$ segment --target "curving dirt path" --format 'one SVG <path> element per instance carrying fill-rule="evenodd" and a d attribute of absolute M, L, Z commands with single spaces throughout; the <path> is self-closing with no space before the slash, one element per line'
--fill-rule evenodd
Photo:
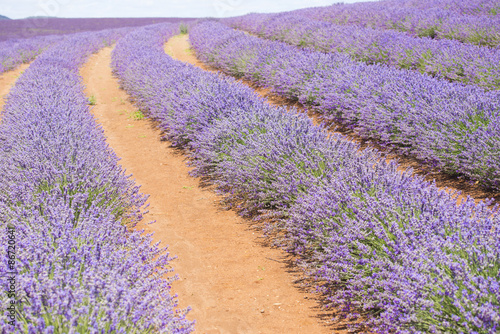
<path fill-rule="evenodd" d="M 188 319 L 196 319 L 196 333 L 330 333 L 333 329 L 337 333 L 346 333 L 341 327 L 332 327 L 328 321 L 333 315 L 322 310 L 315 296 L 299 288 L 298 280 L 302 276 L 289 265 L 290 260 L 283 251 L 265 246 L 260 232 L 254 230 L 249 222 L 237 216 L 235 212 L 222 210 L 218 203 L 222 199 L 208 189 L 201 187 L 198 179 L 190 177 L 185 157 L 160 138 L 160 131 L 148 120 L 133 120 L 133 113 L 138 110 L 128 101 L 128 95 L 119 88 L 118 82 L 112 75 L 110 64 L 112 48 L 107 48 L 91 57 L 81 71 L 86 88 L 86 96 L 95 96 L 96 104 L 93 108 L 93 114 L 103 128 L 109 144 L 121 159 L 120 163 L 134 177 L 144 193 L 150 194 L 149 202 L 150 206 L 145 221 L 157 220 L 155 224 L 142 226 L 149 232 L 154 232 L 154 239 L 169 247 L 170 254 L 179 256 L 171 263 L 180 279 L 173 284 L 173 291 L 178 294 L 181 308 L 192 307 Z"/>
<path fill-rule="evenodd" d="M 334 132 L 338 132 L 359 143 L 362 149 L 369 147 L 373 147 L 384 153 L 386 160 L 391 160 L 395 159 L 399 161 L 399 170 L 403 171 L 408 168 L 412 168 L 415 174 L 424 176 L 427 181 L 435 181 L 438 187 L 445 190 L 450 193 L 460 191 L 461 193 L 456 199 L 458 204 L 468 196 L 474 198 L 476 203 L 483 200 L 490 199 L 494 199 L 494 203 L 500 204 L 500 192 L 486 189 L 476 183 L 472 183 L 464 179 L 460 179 L 443 172 L 429 172 L 417 159 L 400 155 L 396 153 L 389 152 L 383 147 L 374 142 L 360 137 L 354 134 L 352 130 L 344 129 L 340 124 L 331 124 L 331 129 L 338 127 Z M 165 52 L 174 58 L 194 65 L 209 71 L 219 71 L 219 70 L 204 63 L 197 59 L 194 52 L 191 48 L 188 34 L 173 36 L 164 46 Z M 299 102 L 293 102 L 288 99 L 272 93 L 271 89 L 260 86 L 248 80 L 242 79 L 238 80 L 254 89 L 256 93 L 265 98 L 270 104 L 278 106 L 292 106 L 303 112 L 307 112 L 308 116 L 313 119 L 315 124 L 322 123 L 321 115 L 312 111 L 307 111 Z"/>
<path fill-rule="evenodd" d="M 14 84 L 17 79 L 29 66 L 29 64 L 22 64 L 15 69 L 10 71 L 0 74 L 0 115 L 5 103 L 5 98 Z"/>

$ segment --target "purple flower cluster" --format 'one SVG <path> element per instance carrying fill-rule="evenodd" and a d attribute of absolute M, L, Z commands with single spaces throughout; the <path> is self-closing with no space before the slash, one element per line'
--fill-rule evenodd
<path fill-rule="evenodd" d="M 119 38 L 126 30 L 74 34 L 41 54 L 19 79 L 9 95 L 0 126 L 0 209 L 2 257 L 0 263 L 0 275 L 3 292 L 0 296 L 0 333 L 190 333 L 193 324 L 185 319 L 185 311 L 175 311 L 176 301 L 169 293 L 171 278 L 164 277 L 170 270 L 168 253 L 140 231 L 129 232 L 127 227 L 133 227 L 141 217 L 146 199 L 117 163 L 119 159 L 106 144 L 103 132 L 90 113 L 77 69 L 90 54 Z M 7 227 L 15 237 L 15 264 L 9 263 L 8 242 Z M 11 319 L 6 311 L 14 305 L 16 320 Z M 8 289 L 14 291 L 12 296 L 4 293 Z"/>
<path fill-rule="evenodd" d="M 337 121 L 356 130 L 359 135 L 366 138 L 374 138 L 383 144 L 398 149 L 401 153 L 414 155 L 429 165 L 452 174 L 458 174 L 480 182 L 485 186 L 500 189 L 500 91 L 486 91 L 474 85 L 466 86 L 407 70 L 394 68 L 379 64 L 371 65 L 354 61 L 346 54 L 327 54 L 315 51 L 299 49 L 281 42 L 264 40 L 229 28 L 219 23 L 209 21 L 196 26 L 191 30 L 190 40 L 200 59 L 233 75 L 240 76 L 272 88 L 278 94 L 295 99 L 315 109 L 327 119 Z"/>
<path fill-rule="evenodd" d="M 29 39 L 11 39 L 0 43 L 0 74 L 6 71 L 12 70 L 20 64 L 29 62 L 36 58 L 40 53 L 50 46 L 64 39 L 60 36 L 46 36 L 44 37 L 37 37 Z"/>
<path fill-rule="evenodd" d="M 231 199 L 241 204 L 242 212 L 257 212 L 275 218 L 274 227 L 284 236 L 281 242 L 291 251 L 302 257 L 311 274 L 327 284 L 322 290 L 334 305 L 341 305 L 347 315 L 363 309 L 376 332 L 414 333 L 418 332 L 493 333 L 499 330 L 500 316 L 499 294 L 500 282 L 500 215 L 482 202 L 475 207 L 473 198 L 469 198 L 457 205 L 455 197 L 418 177 L 412 177 L 410 171 L 399 173 L 395 162 L 387 163 L 377 151 L 359 149 L 358 145 L 337 134 L 332 134 L 302 114 L 269 105 L 248 87 L 230 77 L 203 71 L 191 65 L 174 60 L 163 52 L 163 43 L 178 31 L 167 25 L 156 25 L 135 30 L 119 41 L 113 53 L 113 66 L 123 85 L 148 116 L 158 121 L 167 138 L 190 154 L 195 167 L 194 174 L 208 178 Z M 192 29 L 198 44 L 201 38 L 216 39 L 221 31 L 209 23 Z M 241 55 L 249 58 L 243 46 Z M 235 62 L 233 66 L 245 66 L 242 62 Z M 283 69 L 293 71 L 290 66 Z"/>
<path fill-rule="evenodd" d="M 356 25 L 380 29 L 394 29 L 408 33 L 415 36 L 443 39 L 455 39 L 463 42 L 492 47 L 497 47 L 500 43 L 500 15 L 462 15 L 440 8 L 427 8 L 423 9 L 401 6 L 399 1 L 378 1 L 376 2 L 365 2 L 350 4 L 338 4 L 327 7 L 319 7 L 296 10 L 295 13 L 314 19 L 342 25 Z"/>
<path fill-rule="evenodd" d="M 404 33 L 391 30 L 366 28 L 355 26 L 345 26 L 313 20 L 293 13 L 281 13 L 279 14 L 249 14 L 244 16 L 226 19 L 222 22 L 232 27 L 244 30 L 266 38 L 280 40 L 297 46 L 310 47 L 322 52 L 342 52 L 350 55 L 357 60 L 366 62 L 370 64 L 381 63 L 396 67 L 416 70 L 420 72 L 468 84 L 472 83 L 488 89 L 495 89 L 500 88 L 500 49 L 496 49 L 467 44 L 454 40 L 437 40 L 414 37 Z"/>

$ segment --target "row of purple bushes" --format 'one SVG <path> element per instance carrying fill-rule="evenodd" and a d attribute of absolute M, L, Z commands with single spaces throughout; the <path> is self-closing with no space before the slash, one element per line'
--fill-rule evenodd
<path fill-rule="evenodd" d="M 226 19 L 222 22 L 234 28 L 240 29 L 269 39 L 280 40 L 296 46 L 309 47 L 325 52 L 340 52 L 348 54 L 357 60 L 371 64 L 381 63 L 400 68 L 410 69 L 455 81 L 467 84 L 476 84 L 487 89 L 498 89 L 500 85 L 500 49 L 467 44 L 454 40 L 438 40 L 427 38 L 418 38 L 398 31 L 348 25 L 339 25 L 310 19 L 294 13 L 282 13 L 278 14 L 249 14 L 244 16 Z"/>
<path fill-rule="evenodd" d="M 203 71 L 193 66 L 172 59 L 163 52 L 163 43 L 177 32 L 171 26 L 157 25 L 136 30 L 120 41 L 113 53 L 113 66 L 122 84 L 148 116 L 156 120 L 168 139 L 188 153 L 195 168 L 194 174 L 209 179 L 234 202 L 240 203 L 242 212 L 259 213 L 275 218 L 274 226 L 284 238 L 279 240 L 290 251 L 301 256 L 311 275 L 326 283 L 322 290 L 333 305 L 340 306 L 346 315 L 354 316 L 359 311 L 376 332 L 443 332 L 492 333 L 497 331 L 500 318 L 499 294 L 500 244 L 499 214 L 482 202 L 476 206 L 471 197 L 457 205 L 456 198 L 418 177 L 412 177 L 410 171 L 399 173 L 395 162 L 387 163 L 377 151 L 359 149 L 358 145 L 313 123 L 307 116 L 269 105 L 249 88 L 232 78 Z M 197 50 L 203 38 L 214 45 L 228 34 L 220 26 L 209 23 L 194 27 L 191 33 Z M 238 42 L 243 56 L 248 55 L 238 36 L 232 39 Z M 285 66 L 282 71 L 296 71 L 290 66 Z"/>
<path fill-rule="evenodd" d="M 495 189 L 500 188 L 500 91 L 486 91 L 473 85 L 466 86 L 407 70 L 397 69 L 380 64 L 370 65 L 352 60 L 349 56 L 342 54 L 327 54 L 315 51 L 299 49 L 281 42 L 265 40 L 229 28 L 219 23 L 209 21 L 196 26 L 190 34 L 190 39 L 198 57 L 203 61 L 233 75 L 251 80 L 261 85 L 273 88 L 276 93 L 299 101 L 303 104 L 315 109 L 327 119 L 339 122 L 353 129 L 362 137 L 377 139 L 380 143 L 397 149 L 402 153 L 415 156 L 430 166 L 449 173 L 461 175 Z"/>
<path fill-rule="evenodd" d="M 169 293 L 171 279 L 164 278 L 170 258 L 166 250 L 151 244 L 151 236 L 145 236 L 139 231 L 128 231 L 141 217 L 146 199 L 117 163 L 118 159 L 106 143 L 103 132 L 89 112 L 78 69 L 90 54 L 111 43 L 127 31 L 121 30 L 79 34 L 69 37 L 40 55 L 19 79 L 9 95 L 0 128 L 0 217 L 2 254 L 0 264 L 0 274 L 2 286 L 0 323 L 1 333 L 185 333 L 192 332 L 192 324 L 185 319 L 185 311 L 175 312 L 176 300 Z"/>
<path fill-rule="evenodd" d="M 402 7 L 415 8 L 422 10 L 427 10 L 430 8 L 438 8 L 447 10 L 457 14 L 468 15 L 496 15 L 500 14 L 500 4 L 498 0 L 386 0 L 385 3 L 393 3 L 398 6 Z"/>
<path fill-rule="evenodd" d="M 401 5 L 399 1 L 378 1 L 374 2 L 363 2 L 351 4 L 337 4 L 326 7 L 319 7 L 296 10 L 295 13 L 314 19 L 342 25 L 355 25 L 380 29 L 393 29 L 405 32 L 413 36 L 428 37 L 439 39 L 455 39 L 463 42 L 485 46 L 496 47 L 500 46 L 500 16 L 487 14 L 479 15 L 464 15 L 438 7 L 416 8 Z"/>
<path fill-rule="evenodd" d="M 11 39 L 0 43 L 0 74 L 6 71 L 12 70 L 22 63 L 27 63 L 33 60 L 42 52 L 50 46 L 62 40 L 63 36 L 46 36 L 44 37 L 37 37 L 29 39 Z"/>

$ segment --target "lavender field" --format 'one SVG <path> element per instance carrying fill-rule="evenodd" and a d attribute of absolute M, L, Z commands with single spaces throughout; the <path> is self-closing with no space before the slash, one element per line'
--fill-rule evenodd
<path fill-rule="evenodd" d="M 174 255 L 136 227 L 146 219 L 148 196 L 125 170 L 90 108 L 79 71 L 91 55 L 112 46 L 110 66 L 120 85 L 140 112 L 187 161 L 192 175 L 221 195 L 229 206 L 249 222 L 263 222 L 265 237 L 294 258 L 294 265 L 322 299 L 322 306 L 350 331 L 364 333 L 500 333 L 500 211 L 494 200 L 480 201 L 466 193 L 460 201 L 456 189 L 443 189 L 372 146 L 364 146 L 289 106 L 292 102 L 404 157 L 415 157 L 423 166 L 477 185 L 495 195 L 500 189 L 500 3 L 494 0 L 446 1 L 387 0 L 378 2 L 334 5 L 274 14 L 253 14 L 216 20 L 136 19 L 55 21 L 29 38 L 19 38 L 21 20 L 0 21 L 0 75 L 23 63 L 31 63 L 12 88 L 0 113 L 0 213 L 2 253 L 0 276 L 4 292 L 0 296 L 0 333 L 191 333 L 198 325 L 179 304 L 186 296 L 172 292 Z M 180 34 L 188 34 L 192 52 L 204 65 L 220 71 L 214 73 L 175 59 L 164 51 L 165 43 Z M 270 104 L 241 78 L 286 99 L 282 106 Z M 8 247 L 15 241 L 15 256 Z"/>
<path fill-rule="evenodd" d="M 374 139 L 405 154 L 414 155 L 429 165 L 452 174 L 464 175 L 489 187 L 498 189 L 500 165 L 498 128 L 498 115 L 500 95 L 497 91 L 487 91 L 475 85 L 464 85 L 414 72 L 376 64 L 370 65 L 355 61 L 345 54 L 328 54 L 307 50 L 302 50 L 277 42 L 262 40 L 228 28 L 219 23 L 202 23 L 193 28 L 192 43 L 200 59 L 235 76 L 242 77 L 272 89 L 276 93 L 298 101 L 323 115 L 325 119 L 337 122 L 355 130 L 360 136 Z"/>
<path fill-rule="evenodd" d="M 124 27 L 134 27 L 163 22 L 175 22 L 186 21 L 186 19 L 174 18 L 101 18 L 75 19 L 53 18 L 40 17 L 42 18 L 31 18 L 16 20 L 0 20 L 0 41 L 16 39 L 25 39 L 39 36 L 56 35 L 61 35 L 89 31 L 96 31 Z"/>
<path fill-rule="evenodd" d="M 324 8 L 320 7 L 297 10 L 296 13 L 316 20 L 345 25 L 354 25 L 365 27 L 378 28 L 401 31 L 413 36 L 428 37 L 436 39 L 450 39 L 473 44 L 494 47 L 498 46 L 500 42 L 500 18 L 498 14 L 498 4 L 497 0 L 447 1 L 432 0 L 416 1 L 397 1 L 366 2 L 358 3 L 349 6 L 335 5 Z"/>
<path fill-rule="evenodd" d="M 404 32 L 351 25 L 347 26 L 314 20 L 295 13 L 281 13 L 272 15 L 266 14 L 250 14 L 243 17 L 230 18 L 225 21 L 232 27 L 246 31 L 269 39 L 280 40 L 297 46 L 308 47 L 324 52 L 336 52 L 348 54 L 355 59 L 370 64 L 380 63 L 403 69 L 410 69 L 433 76 L 444 78 L 452 82 L 459 82 L 478 85 L 487 89 L 498 89 L 500 85 L 500 70 L 498 66 L 500 62 L 500 49 L 464 43 L 456 40 L 442 39 L 437 40 L 432 38 L 411 36 Z"/>

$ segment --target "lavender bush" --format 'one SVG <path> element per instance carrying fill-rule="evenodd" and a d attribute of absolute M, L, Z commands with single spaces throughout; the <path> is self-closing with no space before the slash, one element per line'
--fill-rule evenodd
<path fill-rule="evenodd" d="M 487 89 L 498 89 L 500 85 L 500 49 L 496 49 L 467 44 L 454 40 L 438 40 L 409 36 L 405 33 L 390 30 L 366 28 L 355 26 L 345 26 L 313 20 L 293 13 L 281 13 L 279 14 L 249 14 L 244 16 L 226 19 L 222 22 L 232 27 L 244 30 L 265 38 L 280 40 L 290 44 L 305 47 L 310 47 L 322 52 L 342 52 L 350 55 L 357 60 L 371 64 L 376 63 L 382 63 L 392 66 L 409 69 L 459 82 L 476 84 Z"/>
<path fill-rule="evenodd" d="M 370 311 L 377 315 L 371 322 L 380 333 L 497 333 L 500 328 L 500 301 L 498 235 L 499 217 L 488 209 L 483 202 L 476 207 L 470 198 L 458 206 L 448 195 L 418 178 L 414 179 L 409 174 L 397 175 L 397 165 L 371 168 L 365 164 L 352 167 L 358 172 L 343 170 L 330 182 L 312 189 L 297 200 L 284 224 L 287 234 L 288 250 L 301 255 L 314 276 L 326 283 L 323 289 L 331 303 L 350 317 Z"/>
<path fill-rule="evenodd" d="M 61 41 L 64 38 L 60 36 L 46 36 L 42 37 L 37 37 L 29 39 L 11 39 L 0 43 L 0 74 L 6 71 L 12 70 L 20 64 L 30 62 L 38 55 L 47 48 L 57 42 Z"/>
<path fill-rule="evenodd" d="M 179 32 L 168 25 L 156 25 L 135 30 L 119 41 L 113 53 L 113 66 L 122 84 L 148 116 L 157 120 L 166 137 L 189 154 L 195 167 L 194 174 L 208 178 L 232 200 L 241 203 L 242 212 L 257 212 L 276 219 L 274 227 L 281 232 L 283 245 L 300 256 L 313 276 L 328 283 L 322 290 L 335 305 L 342 305 L 345 313 L 352 316 L 361 309 L 367 323 L 377 332 L 392 333 L 444 332 L 493 333 L 499 330 L 500 315 L 499 294 L 500 247 L 499 213 L 482 202 L 476 207 L 471 197 L 457 205 L 456 197 L 417 177 L 411 177 L 411 171 L 397 172 L 397 163 L 387 163 L 377 151 L 359 149 L 358 145 L 337 134 L 331 134 L 322 127 L 314 125 L 305 115 L 270 106 L 251 89 L 229 77 L 203 71 L 193 66 L 172 59 L 163 52 L 163 42 Z M 197 40 L 202 37 L 201 31 L 213 31 L 206 24 L 193 28 Z M 218 34 L 211 34 L 209 43 L 217 43 Z M 241 55 L 247 55 L 244 47 Z"/>
<path fill-rule="evenodd" d="M 341 25 L 356 25 L 378 29 L 393 29 L 405 32 L 413 36 L 428 37 L 439 39 L 455 39 L 467 43 L 493 47 L 498 47 L 500 40 L 500 15 L 461 15 L 445 9 L 427 7 L 423 9 L 401 6 L 400 1 L 378 1 L 376 2 L 366 2 L 350 4 L 336 4 L 331 6 L 301 9 L 294 12 L 316 20 L 325 21 Z"/>
<path fill-rule="evenodd" d="M 169 271 L 169 254 L 151 243 L 151 236 L 146 236 L 140 231 L 130 232 L 126 227 L 133 227 L 141 217 L 146 199 L 117 163 L 118 158 L 106 144 L 104 134 L 89 112 L 77 69 L 90 54 L 111 43 L 122 35 L 126 30 L 116 30 L 97 33 L 83 33 L 69 37 L 38 57 L 19 79 L 9 95 L 0 127 L 0 209 L 2 257 L 0 264 L 0 274 L 2 284 L 0 326 L 2 333 L 188 333 L 192 331 L 192 323 L 185 319 L 185 311 L 175 311 L 176 301 L 169 293 L 171 278 L 164 278 Z M 7 248 L 9 237 L 8 228 L 15 231 L 15 264 L 10 263 Z M 15 320 L 10 315 L 11 301 L 15 302 Z M 15 296 L 7 294 L 13 279 Z"/>
<path fill-rule="evenodd" d="M 361 137 L 378 139 L 382 144 L 397 148 L 401 153 L 413 155 L 429 165 L 452 174 L 458 174 L 479 182 L 488 187 L 500 189 L 500 136 L 499 109 L 500 93 L 496 91 L 487 92 L 473 85 L 465 86 L 406 70 L 395 69 L 384 65 L 369 65 L 354 61 L 345 54 L 329 54 L 308 50 L 301 50 L 280 42 L 263 40 L 231 29 L 221 24 L 209 21 L 195 26 L 190 33 L 190 40 L 200 59 L 233 75 L 246 78 L 265 86 L 272 87 L 275 93 L 297 100 L 324 115 L 326 119 L 340 122 L 354 129 Z"/>

